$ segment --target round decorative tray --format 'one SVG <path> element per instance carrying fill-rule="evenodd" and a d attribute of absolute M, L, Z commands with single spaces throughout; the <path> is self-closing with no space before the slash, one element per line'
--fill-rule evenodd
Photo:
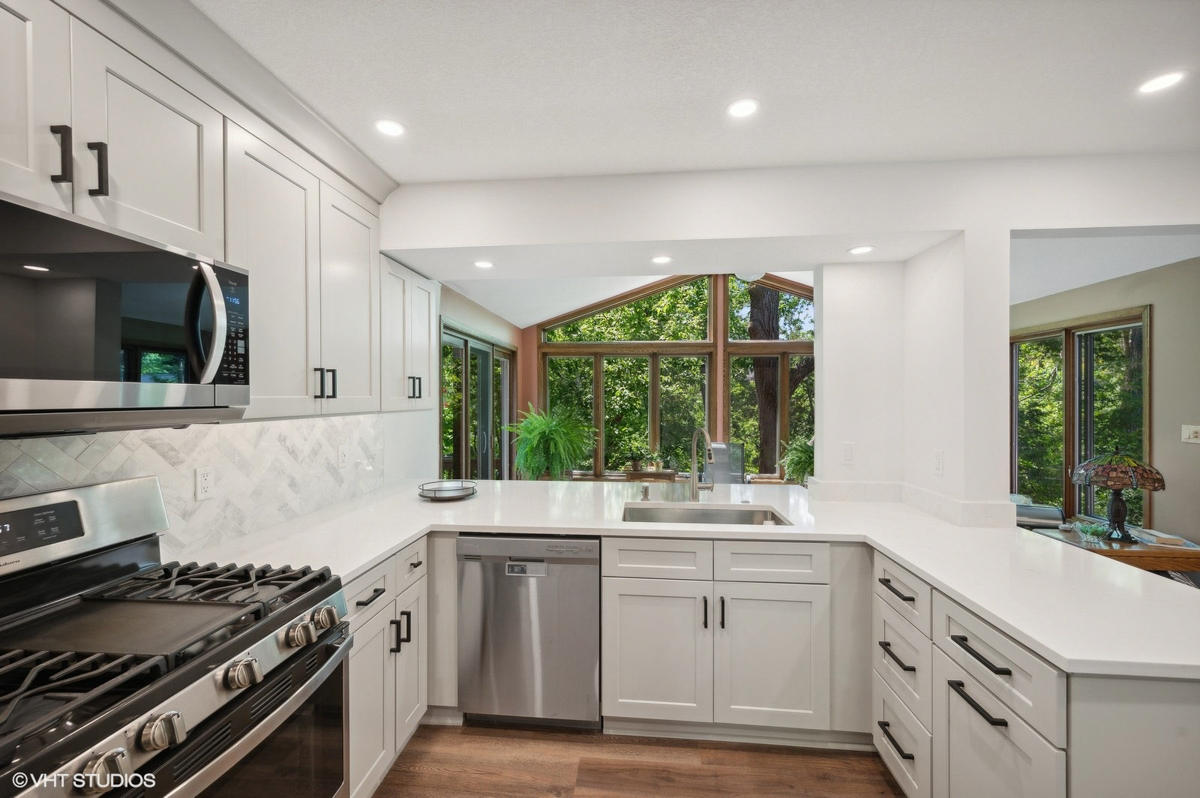
<path fill-rule="evenodd" d="M 460 500 L 472 497 L 477 494 L 476 482 L 471 480 L 439 480 L 420 484 L 419 489 L 419 496 L 434 501 L 451 501 Z"/>

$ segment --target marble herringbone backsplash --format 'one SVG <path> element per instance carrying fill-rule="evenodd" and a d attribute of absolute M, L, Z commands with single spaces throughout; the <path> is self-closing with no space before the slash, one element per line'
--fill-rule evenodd
<path fill-rule="evenodd" d="M 171 526 L 161 541 L 164 561 L 189 558 L 190 554 L 227 539 L 253 533 L 268 526 L 374 490 L 382 486 L 384 460 L 383 421 L 378 414 L 241 423 L 18 440 L 0 440 L 0 498 L 147 475 L 159 476 Z M 194 500 L 194 468 L 209 466 L 216 470 L 215 497 L 200 503 Z M 347 445 L 350 459 L 346 468 L 337 468 L 338 446 Z"/>

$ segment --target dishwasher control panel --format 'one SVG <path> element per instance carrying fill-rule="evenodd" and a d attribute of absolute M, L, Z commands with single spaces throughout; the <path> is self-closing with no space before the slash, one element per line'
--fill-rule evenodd
<path fill-rule="evenodd" d="M 532 577 L 548 575 L 548 565 L 544 562 L 508 562 L 506 565 L 506 574 L 509 576 L 530 576 Z"/>

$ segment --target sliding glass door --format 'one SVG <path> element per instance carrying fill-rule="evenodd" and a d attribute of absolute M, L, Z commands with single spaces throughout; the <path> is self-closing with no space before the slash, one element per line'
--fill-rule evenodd
<path fill-rule="evenodd" d="M 442 336 L 442 478 L 506 479 L 511 477 L 511 434 L 503 428 L 513 422 L 513 398 L 515 391 L 514 354 L 493 345 L 447 329 Z"/>

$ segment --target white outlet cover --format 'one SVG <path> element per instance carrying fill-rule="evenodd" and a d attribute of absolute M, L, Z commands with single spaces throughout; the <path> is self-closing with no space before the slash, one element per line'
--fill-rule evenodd
<path fill-rule="evenodd" d="M 852 464 L 854 460 L 854 442 L 842 442 L 842 464 Z"/>
<path fill-rule="evenodd" d="M 212 467 L 196 467 L 195 472 L 194 497 L 196 501 L 203 501 L 212 499 L 215 492 L 215 469 Z"/>
<path fill-rule="evenodd" d="M 933 449 L 933 472 L 935 476 L 943 476 L 944 472 L 944 450 L 940 449 Z"/>
<path fill-rule="evenodd" d="M 338 468 L 345 468 L 348 464 L 349 454 L 348 447 L 344 444 L 338 446 Z"/>

